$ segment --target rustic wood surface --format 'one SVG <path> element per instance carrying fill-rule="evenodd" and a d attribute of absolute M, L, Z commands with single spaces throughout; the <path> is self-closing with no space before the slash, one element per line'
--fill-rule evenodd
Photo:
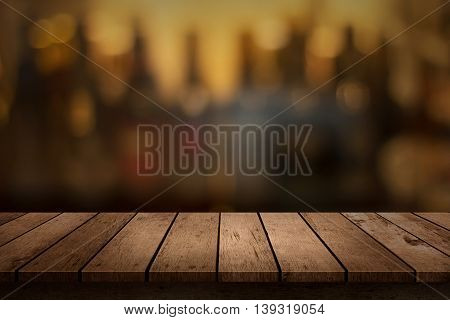
<path fill-rule="evenodd" d="M 450 230 L 450 214 L 448 213 L 433 213 L 415 212 L 415 214 L 436 224 L 448 230 Z"/>
<path fill-rule="evenodd" d="M 218 239 L 219 213 L 180 213 L 177 218 L 150 270 L 149 277 L 150 281 L 216 281 L 216 276 L 217 245 Z"/>
<path fill-rule="evenodd" d="M 401 282 L 414 281 L 413 270 L 388 250 L 340 214 L 332 213 L 302 213 L 302 215 L 311 226 L 328 245 L 348 271 L 348 281 L 351 282 Z"/>
<path fill-rule="evenodd" d="M 262 219 L 281 267 L 283 281 L 304 282 L 341 282 L 345 281 L 345 271 L 320 240 L 297 213 L 261 213 Z"/>
<path fill-rule="evenodd" d="M 269 244 L 258 216 L 256 213 L 222 213 L 221 220 L 219 244 L 219 281 L 230 282 L 272 282 L 277 281 L 279 276 L 277 266 Z"/>
<path fill-rule="evenodd" d="M 97 213 L 54 213 L 0 214 L 0 242 L 0 281 L 94 281 L 99 282 L 124 281 L 181 282 L 185 281 L 254 282 L 411 282 L 415 281 L 434 282 L 445 282 L 450 281 L 449 232 L 446 228 L 450 213 L 411 213 L 253 213 Z"/>
<path fill-rule="evenodd" d="M 446 255 L 450 255 L 450 231 L 436 225 L 419 217 L 409 213 L 379 213 L 380 215 L 424 241 L 445 253 Z"/>
<path fill-rule="evenodd" d="M 385 219 L 374 213 L 345 213 L 344 215 L 373 237 L 380 242 L 415 270 L 419 281 L 432 282 L 437 282 L 450 280 L 450 259 L 442 253 L 416 237 L 408 233 Z"/>
<path fill-rule="evenodd" d="M 82 281 L 145 281 L 145 272 L 149 264 L 164 236 L 175 216 L 175 213 L 138 213 L 117 235 L 82 271 Z"/>
<path fill-rule="evenodd" d="M 25 214 L 26 213 L 20 212 L 22 213 L 16 212 L 2 212 L 4 213 L 0 213 L 0 226 L 8 222 L 18 218 L 19 217 Z"/>
<path fill-rule="evenodd" d="M 94 214 L 86 213 L 80 213 L 74 214 L 68 213 L 64 213 L 51 220 L 16 239 L 0 247 L 0 280 L 14 280 L 15 276 L 15 271 L 27 262 L 38 255 L 79 226 L 94 216 Z"/>
<path fill-rule="evenodd" d="M 37 281 L 52 281 L 71 280 L 76 281 L 78 278 L 78 272 L 119 230 L 122 227 L 135 215 L 131 213 L 100 213 L 38 257 L 19 270 L 19 280 L 28 280 L 35 277 Z M 43 269 L 45 272 L 41 273 Z"/>
<path fill-rule="evenodd" d="M 14 239 L 36 227 L 59 215 L 59 213 L 29 213 L 24 215 L 1 226 L 0 227 L 0 246 Z"/>

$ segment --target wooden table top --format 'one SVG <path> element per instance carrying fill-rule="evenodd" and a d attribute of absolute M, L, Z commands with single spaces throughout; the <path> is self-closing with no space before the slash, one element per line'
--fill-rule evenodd
<path fill-rule="evenodd" d="M 0 213 L 0 281 L 63 281 L 102 282 L 125 281 L 179 282 L 183 281 L 256 282 L 427 282 L 445 282 L 450 280 L 450 213 L 234 213 L 68 213 Z"/>

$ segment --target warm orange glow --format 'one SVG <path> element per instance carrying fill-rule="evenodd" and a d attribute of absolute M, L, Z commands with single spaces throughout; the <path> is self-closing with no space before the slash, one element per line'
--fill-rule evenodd
<path fill-rule="evenodd" d="M 369 91 L 366 85 L 360 82 L 354 81 L 343 81 L 339 83 L 336 94 L 338 101 L 343 108 L 350 112 L 356 112 L 368 106 L 369 102 Z"/>
<path fill-rule="evenodd" d="M 104 55 L 119 55 L 129 50 L 132 42 L 130 21 L 137 16 L 145 27 L 150 45 L 149 55 L 155 73 L 158 79 L 157 83 L 161 94 L 169 100 L 174 100 L 174 96 L 178 96 L 183 85 L 184 51 L 184 34 L 193 28 L 198 32 L 200 39 L 201 72 L 206 85 L 211 92 L 213 98 L 217 100 L 225 100 L 233 95 L 237 86 L 238 75 L 236 39 L 240 29 L 247 28 L 252 31 L 257 45 L 264 50 L 275 50 L 283 47 L 286 42 L 288 23 L 294 21 L 298 26 L 305 27 L 313 21 L 311 10 L 320 11 L 320 15 L 326 17 L 333 25 L 320 27 L 313 32 L 309 46 L 311 53 L 322 58 L 335 57 L 341 49 L 340 28 L 347 23 L 357 23 L 376 28 L 384 12 L 377 9 L 387 5 L 382 1 L 376 1 L 356 3 L 351 1 L 351 11 L 343 10 L 346 6 L 340 6 L 333 2 L 327 1 L 317 4 L 313 1 L 303 0 L 286 0 L 262 2 L 257 0 L 240 1 L 234 0 L 223 2 L 200 0 L 188 0 L 181 2 L 138 1 L 116 2 L 98 0 L 90 4 L 94 12 L 89 19 L 90 28 L 89 37 Z M 314 70 L 314 83 L 331 72 L 328 65 Z M 264 72 L 272 72 L 269 58 L 266 66 L 265 57 L 262 57 Z M 360 42 L 361 46 L 365 48 L 371 47 L 372 41 Z"/>
<path fill-rule="evenodd" d="M 77 137 L 81 137 L 85 136 L 90 133 L 93 129 L 95 125 L 95 118 L 92 99 L 89 95 L 87 91 L 81 90 L 75 94 L 70 104 L 69 123 L 72 134 Z"/>
<path fill-rule="evenodd" d="M 327 26 L 320 26 L 314 30 L 308 42 L 308 48 L 309 52 L 320 58 L 334 58 L 339 54 L 342 49 L 343 42 L 342 39 L 342 34 L 339 29 Z"/>
<path fill-rule="evenodd" d="M 42 30 L 36 26 L 32 26 L 30 30 L 29 36 L 30 40 L 30 44 L 33 48 L 40 49 L 45 48 L 52 44 L 52 37 L 47 33 Z M 46 19 L 43 19 L 38 21 L 37 22 L 38 25 L 52 33 L 53 33 L 54 29 L 54 27 L 50 20 Z"/>
<path fill-rule="evenodd" d="M 88 18 L 89 24 L 89 31 L 88 36 L 91 41 L 94 42 L 99 49 L 104 54 L 113 56 L 122 54 L 130 50 L 132 45 L 132 27 L 130 24 L 130 18 L 132 17 L 116 16 L 110 15 L 99 11 L 99 12 L 92 12 Z"/>

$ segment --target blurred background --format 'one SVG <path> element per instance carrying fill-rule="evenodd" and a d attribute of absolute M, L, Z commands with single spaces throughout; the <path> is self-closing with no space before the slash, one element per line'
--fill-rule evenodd
<path fill-rule="evenodd" d="M 91 60 L 87 60 L 0 3 L 0 211 L 95 210 L 131 211 L 176 181 L 179 177 L 137 177 L 136 125 L 142 123 L 179 123 L 93 63 L 100 65 L 186 122 L 195 126 L 208 123 L 261 124 L 371 52 L 444 2 L 436 0 L 244 0 L 213 1 L 199 0 L 129 0 L 25 1 L 4 0 Z M 369 210 L 402 210 L 450 211 L 450 4 L 400 37 L 273 120 L 275 124 L 312 124 L 314 128 L 305 150 L 313 172 L 311 177 L 278 177 L 273 179 L 320 211 Z M 142 209 L 149 211 L 181 211 L 310 210 L 263 177 L 226 176 L 219 174 L 213 177 L 191 176 Z"/>

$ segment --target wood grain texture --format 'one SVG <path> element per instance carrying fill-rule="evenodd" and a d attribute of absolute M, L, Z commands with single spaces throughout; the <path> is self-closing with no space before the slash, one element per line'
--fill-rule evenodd
<path fill-rule="evenodd" d="M 207 282 L 216 280 L 216 268 L 217 252 L 219 217 L 219 213 L 180 213 L 177 218 L 153 264 L 150 269 L 149 278 L 150 281 L 199 281 Z"/>
<path fill-rule="evenodd" d="M 447 230 L 421 218 L 414 215 L 410 213 L 379 213 L 379 215 L 392 222 L 411 233 L 422 240 L 433 246 L 448 255 L 450 254 L 450 232 Z"/>
<path fill-rule="evenodd" d="M 419 281 L 430 282 L 438 282 L 450 280 L 450 258 L 424 242 L 374 213 L 344 213 L 344 215 L 373 237 L 380 242 L 409 265 L 417 271 L 416 275 Z"/>
<path fill-rule="evenodd" d="M 175 216 L 175 213 L 139 213 L 90 261 L 82 271 L 82 281 L 145 281 L 145 273 L 149 264 L 164 236 Z"/>
<path fill-rule="evenodd" d="M 262 213 L 261 218 L 255 213 L 223 213 L 220 218 L 218 213 L 180 213 L 175 221 L 176 213 L 124 213 L 118 214 L 104 213 L 96 215 L 92 213 L 34 213 L 19 216 L 7 214 L 9 221 L 0 226 L 0 240 L 8 241 L 0 246 L 0 281 L 27 280 L 39 274 L 38 280 L 52 281 L 77 280 L 81 276 L 83 281 L 145 281 L 147 276 L 150 281 L 205 281 L 246 282 L 276 281 L 309 282 L 342 281 L 346 279 L 351 282 L 403 282 L 414 281 L 414 269 L 418 279 L 427 282 L 449 282 L 450 266 L 450 257 L 445 254 L 450 242 L 449 232 L 443 225 L 447 218 L 446 214 L 419 213 L 382 214 L 370 213 L 345 214 L 331 213 L 288 213 Z"/>
<path fill-rule="evenodd" d="M 261 213 L 262 220 L 266 229 L 282 271 L 282 280 L 292 282 L 341 282 L 345 281 L 345 271 L 324 245 L 309 227 L 297 213 Z"/>
<path fill-rule="evenodd" d="M 436 224 L 448 230 L 450 230 L 450 213 L 440 213 L 420 212 L 415 212 L 415 214 Z"/>
<path fill-rule="evenodd" d="M 218 273 L 219 281 L 228 282 L 273 282 L 278 281 L 279 274 L 278 269 L 269 244 L 258 216 L 256 213 L 222 213 L 221 218 L 219 248 L 219 268 Z"/>
<path fill-rule="evenodd" d="M 60 215 L 16 239 L 0 247 L 0 281 L 13 281 L 15 277 L 15 271 L 23 265 L 52 245 L 95 215 L 91 213 L 64 213 Z"/>
<path fill-rule="evenodd" d="M 349 282 L 409 282 L 414 281 L 413 270 L 404 263 L 393 254 L 348 220 L 343 216 L 337 213 L 302 213 L 302 215 L 311 226 L 325 242 L 347 269 Z"/>
<path fill-rule="evenodd" d="M 78 281 L 78 271 L 125 225 L 134 215 L 134 213 L 100 213 L 38 257 L 19 270 L 19 280 L 25 281 L 40 275 L 34 281 Z"/>
<path fill-rule="evenodd" d="M 25 213 L 13 212 L 1 212 L 0 215 L 0 226 L 13 220 L 21 216 L 25 215 Z"/>
<path fill-rule="evenodd" d="M 40 225 L 57 216 L 60 213 L 29 213 L 7 223 L 1 226 L 0 227 L 0 246 L 4 244 L 34 228 Z"/>

